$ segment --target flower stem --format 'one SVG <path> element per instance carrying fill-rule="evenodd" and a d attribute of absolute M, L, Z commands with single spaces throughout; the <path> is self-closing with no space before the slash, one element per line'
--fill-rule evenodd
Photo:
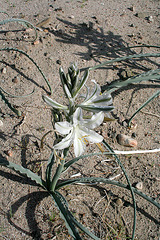
<path fill-rule="evenodd" d="M 65 161 L 65 157 L 67 156 L 69 148 L 67 148 L 63 150 L 63 157 L 60 158 L 60 161 L 57 168 L 52 180 L 50 187 L 50 189 L 53 193 L 54 192 L 57 182 L 64 168 Z"/>

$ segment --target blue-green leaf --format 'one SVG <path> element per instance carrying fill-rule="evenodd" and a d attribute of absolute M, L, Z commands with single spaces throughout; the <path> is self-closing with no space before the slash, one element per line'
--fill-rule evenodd
<path fill-rule="evenodd" d="M 75 225 L 72 220 L 72 215 L 68 208 L 67 203 L 66 205 L 66 200 L 64 198 L 59 192 L 55 191 L 53 192 L 50 193 L 50 194 L 53 198 L 60 212 L 61 217 L 62 217 L 65 222 L 68 229 L 69 234 L 76 240 L 82 240 L 82 239 L 79 234 L 77 228 L 76 229 Z"/>
<path fill-rule="evenodd" d="M 0 165 L 1 165 L 13 170 L 21 175 L 26 176 L 30 179 L 34 181 L 38 184 L 45 188 L 46 186 L 45 182 L 40 178 L 42 177 L 39 177 L 39 176 L 28 169 L 21 166 L 17 164 L 10 162 L 9 161 L 5 159 L 0 156 Z"/>

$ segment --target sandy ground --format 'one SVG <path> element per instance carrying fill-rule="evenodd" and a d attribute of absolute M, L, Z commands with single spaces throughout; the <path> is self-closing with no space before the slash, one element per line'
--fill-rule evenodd
<path fill-rule="evenodd" d="M 141 52 L 158 52 L 157 48 L 133 48 L 129 49 L 125 47 L 145 44 L 150 45 L 159 45 L 160 14 L 160 5 L 158 0 L 100 0 L 62 1 L 40 0 L 2 0 L 0 4 L 0 10 L 7 12 L 10 18 L 22 18 L 39 27 L 37 41 L 33 43 L 34 31 L 22 31 L 23 26 L 16 23 L 10 23 L 0 26 L 0 48 L 15 47 L 24 51 L 32 57 L 45 74 L 53 89 L 53 98 L 59 102 L 65 102 L 59 76 L 59 67 L 62 66 L 66 72 L 71 62 L 76 62 L 81 69 L 118 57 Z M 35 93 L 29 97 L 21 98 L 10 98 L 11 103 L 18 107 L 22 111 L 25 118 L 24 124 L 19 128 L 17 126 L 23 118 L 18 118 L 7 107 L 4 102 L 0 101 L 0 118 L 3 124 L 0 129 L 0 156 L 30 169 L 39 174 L 43 173 L 41 165 L 48 159 L 54 140 L 53 130 L 45 139 L 43 150 L 39 150 L 40 142 L 45 133 L 52 129 L 50 108 L 42 101 L 42 94 L 47 94 L 48 88 L 42 77 L 32 62 L 23 55 L 13 51 L 0 51 L 0 86 L 10 93 L 18 95 L 29 94 L 35 87 Z M 28 182 L 11 171 L 1 167 L 0 172 L 0 239 L 10 240 L 15 239 L 38 240 L 55 239 L 62 240 L 71 238 L 67 232 L 64 222 L 60 218 L 51 198 L 38 187 Z M 61 191 L 69 202 L 70 209 L 76 218 L 102 239 L 127 239 L 131 236 L 133 220 L 133 208 L 130 192 L 111 186 L 102 185 L 91 187 L 74 186 L 65 188 Z M 116 135 L 122 133 L 134 136 L 138 143 L 136 149 L 154 149 L 160 147 L 160 137 L 159 133 L 160 127 L 160 97 L 156 98 L 135 117 L 137 127 L 130 130 L 123 124 L 124 120 L 129 118 L 159 87 L 159 82 L 151 81 L 124 88 L 112 95 L 115 108 L 112 114 L 116 121 L 105 124 L 98 129 L 103 135 L 106 141 L 116 150 L 133 150 L 117 144 Z M 121 160 L 133 185 L 139 182 L 143 183 L 142 191 L 159 202 L 159 180 L 160 154 L 153 154 L 120 156 Z M 159 59 L 153 58 L 147 58 L 143 60 L 137 61 L 133 60 L 108 66 L 90 73 L 88 85 L 91 85 L 91 79 L 95 79 L 102 87 L 115 80 L 121 79 L 130 71 L 132 75 L 152 69 L 156 69 L 159 65 Z M 136 239 L 141 240 L 152 239 L 159 240 L 159 213 L 157 208 L 136 195 L 137 207 L 137 216 Z M 103 162 L 101 157 L 81 160 L 62 176 L 67 178 L 80 172 L 81 176 L 112 177 L 119 175 L 116 180 L 126 183 L 125 178 L 113 159 L 108 162 Z M 95 152 L 100 150 L 94 145 L 88 145 L 87 152 Z M 7 16 L 1 12 L 0 19 L 5 20 Z M 8 150 L 12 151 L 12 156 L 7 156 Z M 81 234 L 84 240 L 89 238 Z"/>

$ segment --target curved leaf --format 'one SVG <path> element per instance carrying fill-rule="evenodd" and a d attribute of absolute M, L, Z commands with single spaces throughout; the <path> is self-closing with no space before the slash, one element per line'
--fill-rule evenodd
<path fill-rule="evenodd" d="M 45 188 L 46 188 L 46 184 L 39 176 L 28 169 L 25 168 L 19 165 L 8 161 L 9 160 L 3 159 L 1 156 L 0 159 L 0 165 L 1 165 L 13 170 L 18 173 L 24 176 L 26 176 L 30 179 L 34 181 L 38 184 Z"/>
<path fill-rule="evenodd" d="M 53 150 L 48 160 L 46 171 L 46 182 L 48 189 L 50 189 L 51 177 L 52 167 L 54 163 L 55 158 L 54 157 L 54 150 Z"/>
<path fill-rule="evenodd" d="M 2 99 L 9 108 L 16 114 L 18 115 L 16 116 L 21 116 L 21 111 L 13 107 L 13 106 L 8 100 L 2 92 L 0 89 L 0 99 Z"/>
<path fill-rule="evenodd" d="M 107 149 L 112 153 L 114 154 L 112 155 L 116 158 L 115 159 L 121 168 L 123 172 L 129 187 L 131 194 L 133 202 L 134 212 L 133 228 L 132 231 L 132 240 L 134 240 L 135 231 L 136 225 L 136 203 L 133 188 L 132 190 L 132 186 L 128 176 L 123 165 L 120 160 L 114 152 L 114 151 L 110 146 L 108 143 L 103 140 L 103 144 L 106 148 Z"/>
<path fill-rule="evenodd" d="M 106 178 L 90 177 L 86 177 L 82 178 L 78 178 L 65 180 L 57 184 L 56 189 L 57 190 L 65 186 L 72 184 L 80 183 L 83 184 L 89 184 L 87 185 L 93 184 L 102 183 L 114 185 L 122 188 L 129 189 L 129 186 L 125 184 L 121 183 L 117 181 L 111 180 Z M 132 187 L 133 191 L 138 195 L 150 202 L 158 208 L 160 209 L 160 204 L 154 200 L 154 199 L 139 191 L 136 188 Z"/>
<path fill-rule="evenodd" d="M 24 55 L 29 59 L 32 61 L 32 62 L 36 67 L 41 74 L 48 86 L 50 91 L 50 94 L 52 94 L 52 89 L 49 82 L 46 77 L 42 70 L 41 69 L 37 64 L 27 53 L 22 50 L 15 48 L 9 47 L 11 48 L 1 48 L 0 51 L 16 51 L 23 54 Z"/>
<path fill-rule="evenodd" d="M 86 82 L 88 78 L 89 74 L 89 70 L 86 70 L 83 75 L 80 82 L 78 83 L 80 84 L 77 84 L 76 90 L 74 90 L 73 94 L 72 92 L 73 97 L 75 97 L 84 85 Z"/>
<path fill-rule="evenodd" d="M 159 96 L 160 92 L 160 91 L 158 91 L 150 97 L 144 104 L 142 104 L 140 108 L 139 107 L 137 111 L 136 109 L 136 112 L 132 115 L 128 121 L 128 127 L 130 127 L 131 123 L 132 120 L 137 113 L 151 101 L 156 97 Z"/>
<path fill-rule="evenodd" d="M 5 93 L 11 97 L 16 98 L 22 98 L 27 97 L 31 95 L 35 92 L 35 88 L 32 90 L 33 91 L 28 94 L 24 95 L 14 95 L 6 91 L 1 87 L 0 86 L 0 90 L 1 90 Z"/>
<path fill-rule="evenodd" d="M 36 27 L 34 25 L 27 21 L 23 19 L 10 18 L 12 19 L 8 19 L 1 21 L 0 20 L 0 25 L 3 25 L 9 22 L 17 22 L 25 26 L 25 27 L 29 27 L 29 26 L 33 28 L 35 32 L 35 38 L 31 41 L 35 41 L 36 40 L 38 35 L 37 32 Z"/>
<path fill-rule="evenodd" d="M 112 60 L 104 61 L 104 62 L 93 67 L 90 67 L 89 70 L 94 70 L 106 65 L 109 64 L 116 62 L 124 61 L 130 59 L 136 58 L 149 57 L 160 57 L 160 53 L 147 53 L 143 54 L 144 53 L 140 54 L 135 54 L 127 56 L 116 58 Z"/>
<path fill-rule="evenodd" d="M 63 195 L 62 196 L 59 192 L 55 191 L 56 192 L 52 193 L 51 194 L 55 201 L 60 211 L 62 217 L 65 221 L 69 232 L 72 236 L 72 237 L 77 240 L 82 238 L 79 235 L 78 231 L 75 226 L 75 225 L 79 228 L 85 233 L 93 239 L 95 240 L 99 240 L 101 239 L 97 237 L 86 228 L 80 223 L 77 221 L 69 210 L 68 208 L 68 204 L 66 200 Z M 78 234 L 78 238 L 77 239 L 76 234 Z"/>
<path fill-rule="evenodd" d="M 155 69 L 157 70 L 152 70 L 145 73 L 140 74 L 133 77 L 126 79 L 128 80 L 123 81 L 119 81 L 111 82 L 111 84 L 110 84 L 104 88 L 103 87 L 103 91 L 107 91 L 107 93 L 111 93 L 120 88 L 125 87 L 130 84 L 137 83 L 144 81 L 155 80 L 160 79 L 160 69 Z"/>
<path fill-rule="evenodd" d="M 68 229 L 69 234 L 76 240 L 82 240 L 82 239 L 79 234 L 77 228 L 76 228 L 74 223 L 72 221 L 72 217 L 71 217 L 72 215 L 68 208 L 68 207 L 65 200 L 64 199 L 64 198 L 59 192 L 55 191 L 54 192 L 50 192 L 50 194 L 54 200 L 60 212 L 61 216 L 65 222 Z"/>

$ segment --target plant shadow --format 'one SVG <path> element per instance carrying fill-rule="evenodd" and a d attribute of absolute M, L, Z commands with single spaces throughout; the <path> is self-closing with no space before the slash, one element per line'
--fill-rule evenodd
<path fill-rule="evenodd" d="M 41 235 L 41 230 L 38 226 L 38 224 L 35 217 L 35 211 L 38 204 L 45 198 L 49 196 L 49 192 L 41 190 L 43 191 L 37 191 L 33 192 L 21 197 L 15 202 L 10 206 L 10 210 L 7 211 L 9 212 L 5 214 L 7 217 L 9 223 L 19 231 L 20 231 L 28 236 L 31 236 L 33 239 L 38 240 L 42 240 Z M 29 231 L 27 231 L 19 226 L 14 222 L 14 216 L 15 214 L 18 210 L 25 202 L 27 202 L 27 206 L 25 210 L 25 214 L 29 229 Z M 20 176 L 0 170 L 0 176 L 4 177 L 18 183 L 28 185 L 35 186 L 39 186 L 33 181 L 20 175 Z M 0 157 L 1 161 L 6 161 L 6 157 L 5 159 L 0 153 Z"/>
<path fill-rule="evenodd" d="M 73 44 L 81 46 L 86 48 L 86 52 L 78 52 L 74 54 L 85 60 L 93 59 L 97 63 L 101 63 L 102 59 L 113 59 L 127 55 L 138 54 L 131 48 L 130 48 L 128 43 L 124 41 L 120 35 L 115 35 L 113 32 L 109 31 L 105 33 L 102 27 L 94 27 L 95 23 L 91 21 L 87 23 L 83 23 L 75 24 L 70 21 L 65 20 L 60 18 L 57 18 L 58 21 L 65 26 L 65 31 L 61 29 L 57 30 L 51 28 L 47 28 L 48 31 L 56 37 L 55 41 L 65 44 Z M 139 69 L 145 71 L 150 69 L 141 63 L 142 59 L 132 59 L 124 61 L 124 66 L 127 67 L 127 66 L 133 69 Z M 159 65 L 154 61 L 153 61 L 146 57 L 145 59 L 146 61 L 157 66 Z M 140 49 L 141 53 L 143 51 L 141 47 Z M 102 68 L 108 68 L 108 66 Z"/>
<path fill-rule="evenodd" d="M 36 191 L 38 192 L 34 192 L 27 194 L 27 195 L 20 198 L 13 204 L 11 206 L 12 215 L 10 214 L 10 210 L 7 215 L 8 221 L 8 222 L 18 230 L 22 232 L 36 240 L 40 240 L 44 239 L 41 236 L 41 230 L 38 225 L 38 223 L 35 218 L 35 211 L 38 204 L 45 198 L 49 196 L 49 195 L 47 192 L 43 191 Z M 27 231 L 24 229 L 23 229 L 16 224 L 14 222 L 13 217 L 20 207 L 24 202 L 27 202 L 27 206 L 25 210 L 25 214 L 27 221 L 29 229 L 29 231 Z"/>

